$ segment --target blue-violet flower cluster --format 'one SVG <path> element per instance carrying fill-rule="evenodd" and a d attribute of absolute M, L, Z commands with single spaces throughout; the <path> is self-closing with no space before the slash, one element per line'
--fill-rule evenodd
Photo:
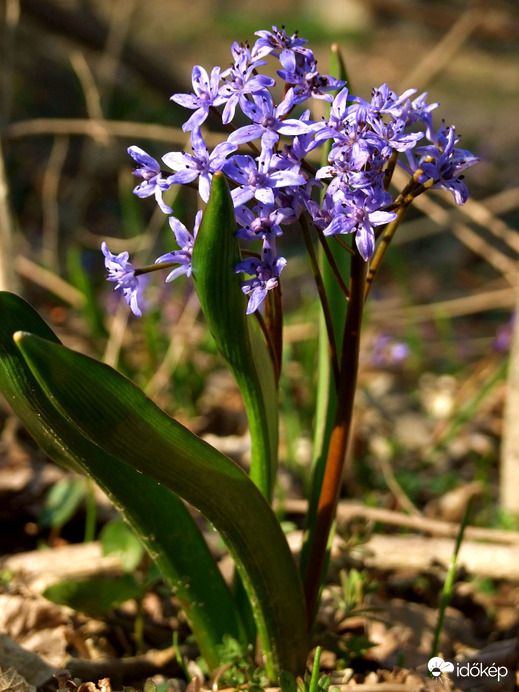
<path fill-rule="evenodd" d="M 162 195 L 174 184 L 197 185 L 203 203 L 209 200 L 212 176 L 221 170 L 229 180 L 238 226 L 237 237 L 246 242 L 259 242 L 259 252 L 239 262 L 234 271 L 250 276 L 241 282 L 242 291 L 249 297 L 247 312 L 252 313 L 260 307 L 270 289 L 276 288 L 286 260 L 277 249 L 285 225 L 296 223 L 304 213 L 322 236 L 354 234 L 357 250 L 366 262 L 372 258 L 382 227 L 396 220 L 398 204 L 388 190 L 388 175 L 396 161 L 413 177 L 416 191 L 422 184 L 451 191 L 458 206 L 464 203 L 469 195 L 461 173 L 479 160 L 468 151 L 457 148 L 459 140 L 454 127 L 442 124 L 438 130 L 433 129 L 432 112 L 439 104 L 427 104 L 425 93 L 417 96 L 415 88 L 398 95 L 385 84 L 373 90 L 369 101 L 350 94 L 345 82 L 319 72 L 316 60 L 305 39 L 272 26 L 272 31 L 257 31 L 254 46 L 233 44 L 230 68 L 213 67 L 210 74 L 201 66 L 193 67 L 191 93 L 173 95 L 171 99 L 192 112 L 182 128 L 190 134 L 191 152 L 168 152 L 161 158 L 168 171 L 163 171 L 159 163 L 136 145 L 127 150 L 137 165 L 133 174 L 143 180 L 133 191 L 138 197 L 154 196 L 163 213 L 173 214 Z M 103 243 L 108 280 L 116 282 L 135 315 L 142 313 L 142 287 L 126 253 L 112 255 Z M 157 258 L 156 266 L 179 264 L 167 277 L 167 281 L 191 272 L 191 253 L 202 214 L 198 212 L 192 233 L 172 215 L 170 221 L 179 249 Z M 233 131 L 209 153 L 201 128 L 211 112 L 218 114 L 223 124 Z M 260 71 L 270 58 L 279 62 L 280 99 L 276 100 L 271 90 L 277 82 Z M 307 160 L 309 153 L 325 144 L 329 149 L 327 164 L 316 169 Z M 308 107 L 315 98 L 330 103 L 328 117 L 314 121 Z M 240 126 L 233 126 L 234 119 L 247 122 Z"/>

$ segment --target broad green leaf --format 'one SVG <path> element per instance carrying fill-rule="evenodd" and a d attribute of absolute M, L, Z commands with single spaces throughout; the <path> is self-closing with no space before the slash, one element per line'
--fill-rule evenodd
<path fill-rule="evenodd" d="M 50 489 L 46 496 L 42 509 L 38 515 L 38 520 L 43 526 L 56 528 L 60 528 L 64 525 L 73 517 L 82 501 L 85 497 L 85 479 L 80 477 L 73 478 L 63 478 L 56 482 Z"/>
<path fill-rule="evenodd" d="M 64 580 L 51 585 L 44 590 L 43 596 L 54 603 L 67 606 L 94 617 L 102 616 L 122 603 L 132 599 L 138 599 L 142 597 L 142 588 L 132 575 L 126 574 L 122 576 L 104 579 Z"/>
<path fill-rule="evenodd" d="M 269 677 L 275 680 L 282 669 L 300 674 L 304 667 L 308 645 L 305 607 L 299 575 L 288 545 L 271 507 L 256 486 L 239 466 L 164 413 L 130 381 L 106 365 L 34 335 L 17 332 L 15 341 L 45 393 L 60 412 L 81 434 L 136 470 L 147 475 L 178 494 L 208 518 L 220 533 L 236 563 L 253 609 Z"/>
<path fill-rule="evenodd" d="M 280 677 L 279 683 L 281 688 L 281 692 L 297 692 L 298 689 L 296 680 L 294 676 L 290 673 L 285 670 Z"/>
<path fill-rule="evenodd" d="M 27 329 L 55 343 L 59 340 L 32 307 L 22 299 L 10 293 L 0 291 L 0 389 L 16 414 L 39 445 L 56 462 L 83 471 L 91 476 L 107 494 L 141 539 L 163 575 L 174 590 L 181 604 L 205 659 L 212 669 L 219 665 L 218 647 L 226 634 L 241 637 L 242 627 L 229 590 L 196 524 L 182 501 L 165 487 L 130 467 L 86 438 L 59 413 L 46 396 L 14 344 L 12 334 L 19 329 Z"/>
<path fill-rule="evenodd" d="M 143 546 L 141 542 L 125 522 L 121 520 L 114 520 L 105 525 L 102 530 L 99 538 L 104 555 L 114 554 L 118 556 L 122 569 L 126 572 L 133 572 L 139 565 L 143 556 Z"/>
<path fill-rule="evenodd" d="M 239 284 L 239 277 L 234 272 L 234 268 L 241 258 L 238 242 L 235 237 L 236 225 L 234 209 L 228 186 L 223 173 L 213 175 L 211 193 L 193 249 L 192 264 L 195 286 L 205 318 L 219 351 L 226 361 L 242 393 L 250 429 L 252 450 L 250 477 L 270 501 L 277 468 L 278 427 L 278 399 L 274 373 L 267 347 L 254 317 L 246 315 L 246 300 Z"/>

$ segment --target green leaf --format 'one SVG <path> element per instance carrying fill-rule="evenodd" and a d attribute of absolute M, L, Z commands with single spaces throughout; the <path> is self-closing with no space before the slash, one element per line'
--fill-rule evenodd
<path fill-rule="evenodd" d="M 218 647 L 227 633 L 240 639 L 242 627 L 229 590 L 196 524 L 182 501 L 165 487 L 130 467 L 86 438 L 57 411 L 41 388 L 14 343 L 11 334 L 20 329 L 27 329 L 52 342 L 59 343 L 58 339 L 32 307 L 22 299 L 10 293 L 0 291 L 0 389 L 16 414 L 39 445 L 55 461 L 69 467 L 84 471 L 98 483 L 139 536 L 164 577 L 176 593 L 199 645 L 202 655 L 212 669 L 219 665 Z"/>
<path fill-rule="evenodd" d="M 17 332 L 15 340 L 36 378 L 53 404 L 76 429 L 107 452 L 177 493 L 209 519 L 220 533 L 236 563 L 253 609 L 269 678 L 275 679 L 283 668 L 299 674 L 304 668 L 308 646 L 305 608 L 300 579 L 288 545 L 271 507 L 254 484 L 239 466 L 165 414 L 132 383 L 111 368 L 92 359 L 34 335 Z"/>
<path fill-rule="evenodd" d="M 287 671 L 285 671 L 281 674 L 279 684 L 280 682 L 281 692 L 297 692 L 298 686 L 297 688 L 297 683 L 295 678 L 292 674 Z"/>
<path fill-rule="evenodd" d="M 266 497 L 270 501 L 277 468 L 278 426 L 278 396 L 273 367 L 267 347 L 254 317 L 246 315 L 246 299 L 239 285 L 239 277 L 234 272 L 234 267 L 241 259 L 238 242 L 235 237 L 236 225 L 234 209 L 229 189 L 223 173 L 216 173 L 212 180 L 211 195 L 198 232 L 192 255 L 193 276 L 198 297 L 208 325 L 219 351 L 228 364 L 242 394 L 250 428 L 252 453 L 250 476 Z"/>
<path fill-rule="evenodd" d="M 132 572 L 138 567 L 142 559 L 144 550 L 141 542 L 125 522 L 121 520 L 114 520 L 106 524 L 101 532 L 99 539 L 101 543 L 102 549 L 104 555 L 114 554 L 118 556 L 122 569 L 126 572 Z"/>
<path fill-rule="evenodd" d="M 66 524 L 74 515 L 85 496 L 86 491 L 84 478 L 79 478 L 63 478 L 56 482 L 50 489 L 45 499 L 43 507 L 38 516 L 38 520 L 42 526 L 48 527 L 59 528 Z"/>
<path fill-rule="evenodd" d="M 107 579 L 72 580 L 63 580 L 46 588 L 43 593 L 44 597 L 57 604 L 64 605 L 94 617 L 102 616 L 122 603 L 132 599 L 138 599 L 142 597 L 142 589 L 133 575 L 125 574 L 124 576 Z"/>

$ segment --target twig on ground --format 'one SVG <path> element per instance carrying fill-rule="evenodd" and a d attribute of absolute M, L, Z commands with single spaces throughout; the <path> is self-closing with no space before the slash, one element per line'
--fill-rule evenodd
<path fill-rule="evenodd" d="M 357 518 L 413 529 L 436 536 L 456 537 L 459 529 L 459 524 L 420 516 L 412 516 L 391 510 L 366 506 L 361 504 L 343 501 L 339 503 L 337 515 L 339 524 L 347 522 Z M 467 526 L 465 530 L 465 537 L 472 540 L 514 545 L 519 545 L 519 532 L 484 528 L 471 526 Z M 285 512 L 293 514 L 302 514 L 307 512 L 307 500 L 289 499 L 284 499 L 283 508 Z"/>
<path fill-rule="evenodd" d="M 82 309 L 85 305 L 85 296 L 80 291 L 53 272 L 37 264 L 28 258 L 22 255 L 17 255 L 12 263 L 18 274 L 24 278 L 31 281 L 57 296 L 67 304 L 77 309 Z"/>

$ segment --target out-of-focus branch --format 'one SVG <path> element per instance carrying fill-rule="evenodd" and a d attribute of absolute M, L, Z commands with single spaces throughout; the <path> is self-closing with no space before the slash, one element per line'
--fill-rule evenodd
<path fill-rule="evenodd" d="M 13 253 L 13 231 L 14 231 L 9 201 L 9 190 L 5 171 L 1 137 L 0 140 L 0 289 L 16 292 L 18 287 L 17 280 L 12 261 Z"/>
<path fill-rule="evenodd" d="M 517 412 L 519 408 L 519 292 L 518 290 L 515 311 L 514 330 L 510 352 L 502 436 L 500 478 L 500 501 L 501 509 L 519 518 L 519 496 L 517 490 L 519 486 L 519 427 L 517 423 Z"/>
<path fill-rule="evenodd" d="M 105 50 L 110 29 L 99 17 L 84 9 L 76 10 L 67 10 L 62 5 L 50 0 L 43 2 L 39 0 L 20 0 L 22 14 L 30 17 L 38 22 L 51 32 L 61 35 L 83 46 L 101 51 Z M 185 87 L 176 80 L 172 72 L 164 68 L 165 61 L 157 59 L 132 40 L 127 40 L 121 50 L 120 60 L 142 78 L 148 86 L 169 97 L 173 93 L 186 91 Z"/>

